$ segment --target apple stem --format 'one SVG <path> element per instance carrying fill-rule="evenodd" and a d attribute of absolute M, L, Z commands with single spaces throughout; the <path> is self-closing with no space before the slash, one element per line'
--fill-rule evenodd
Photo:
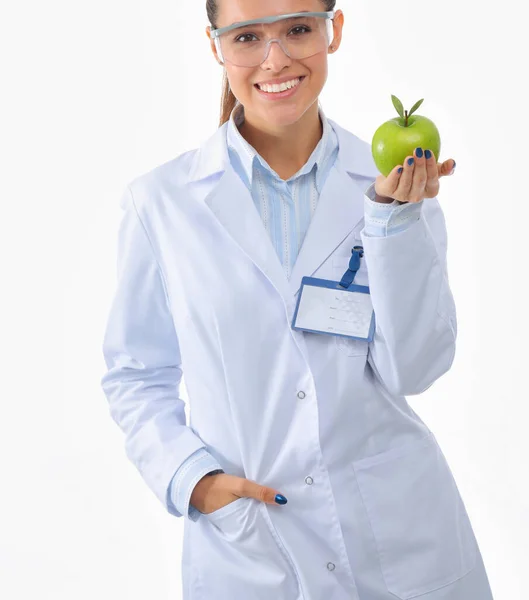
<path fill-rule="evenodd" d="M 405 127 L 409 126 L 408 125 L 408 112 L 406 109 L 405 114 Z"/>

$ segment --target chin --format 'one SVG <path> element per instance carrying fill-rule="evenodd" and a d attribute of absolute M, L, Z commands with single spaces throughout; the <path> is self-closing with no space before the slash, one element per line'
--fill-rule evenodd
<path fill-rule="evenodd" d="M 271 117 L 266 116 L 266 122 L 277 127 L 287 127 L 294 124 L 300 120 L 302 113 L 298 113 L 294 115 L 282 115 L 282 117 L 276 119 Z"/>
<path fill-rule="evenodd" d="M 312 104 L 307 102 L 298 101 L 295 103 L 280 103 L 282 102 L 273 103 L 269 106 L 264 108 L 260 107 L 259 115 L 264 120 L 272 124 L 285 126 L 294 123 L 299 120 L 310 106 Z"/>

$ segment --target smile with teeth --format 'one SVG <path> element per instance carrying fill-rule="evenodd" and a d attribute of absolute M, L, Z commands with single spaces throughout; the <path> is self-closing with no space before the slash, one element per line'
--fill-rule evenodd
<path fill-rule="evenodd" d="M 297 86 L 301 81 L 302 78 L 298 78 L 290 81 L 285 82 L 281 84 L 267 85 L 269 84 L 257 84 L 258 87 L 263 91 L 270 93 L 277 93 L 285 91 Z"/>

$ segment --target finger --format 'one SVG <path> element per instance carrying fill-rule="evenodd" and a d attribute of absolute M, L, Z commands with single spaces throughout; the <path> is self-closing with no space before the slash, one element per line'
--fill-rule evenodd
<path fill-rule="evenodd" d="M 420 202 L 424 197 L 424 192 L 427 179 L 426 162 L 424 156 L 423 148 L 419 147 L 415 149 L 415 165 L 412 183 L 408 199 L 409 202 Z"/>
<path fill-rule="evenodd" d="M 429 150 L 425 150 L 425 158 L 427 174 L 427 183 L 429 186 L 433 186 L 436 184 L 438 177 L 438 172 L 436 160 L 434 153 Z M 426 157 L 429 152 L 429 158 Z"/>
<path fill-rule="evenodd" d="M 276 496 L 279 495 L 283 497 L 278 491 L 272 488 L 260 485 L 257 483 L 247 479 L 244 479 L 241 484 L 241 496 L 254 498 L 262 502 L 270 504 L 284 504 L 284 502 L 276 502 Z"/>
<path fill-rule="evenodd" d="M 440 162 L 438 165 L 438 176 L 441 177 L 449 175 L 451 175 L 453 170 L 455 167 L 455 160 L 451 159 L 448 159 L 441 164 Z"/>
<path fill-rule="evenodd" d="M 415 161 L 413 156 L 408 156 L 404 162 L 403 167 L 403 171 L 401 174 L 399 184 L 395 193 L 393 197 L 400 201 L 407 202 L 408 200 L 409 192 L 410 192 L 413 180 L 414 166 Z"/>

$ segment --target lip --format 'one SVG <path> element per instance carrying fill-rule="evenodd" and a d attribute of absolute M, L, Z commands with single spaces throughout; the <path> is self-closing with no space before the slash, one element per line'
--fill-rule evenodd
<path fill-rule="evenodd" d="M 300 77 L 301 81 L 296 86 L 287 90 L 283 92 L 271 93 L 273 92 L 266 92 L 260 89 L 256 83 L 254 87 L 259 94 L 264 98 L 271 101 L 284 99 L 295 95 L 302 86 L 306 77 L 304 76 Z M 293 77 L 295 78 L 283 79 L 283 81 L 289 81 L 297 78 Z"/>
<path fill-rule="evenodd" d="M 296 79 L 306 77 L 304 76 L 299 76 L 291 75 L 291 76 L 265 81 L 258 82 L 254 85 L 265 85 L 263 84 L 272 85 L 276 85 L 280 84 Z"/>

